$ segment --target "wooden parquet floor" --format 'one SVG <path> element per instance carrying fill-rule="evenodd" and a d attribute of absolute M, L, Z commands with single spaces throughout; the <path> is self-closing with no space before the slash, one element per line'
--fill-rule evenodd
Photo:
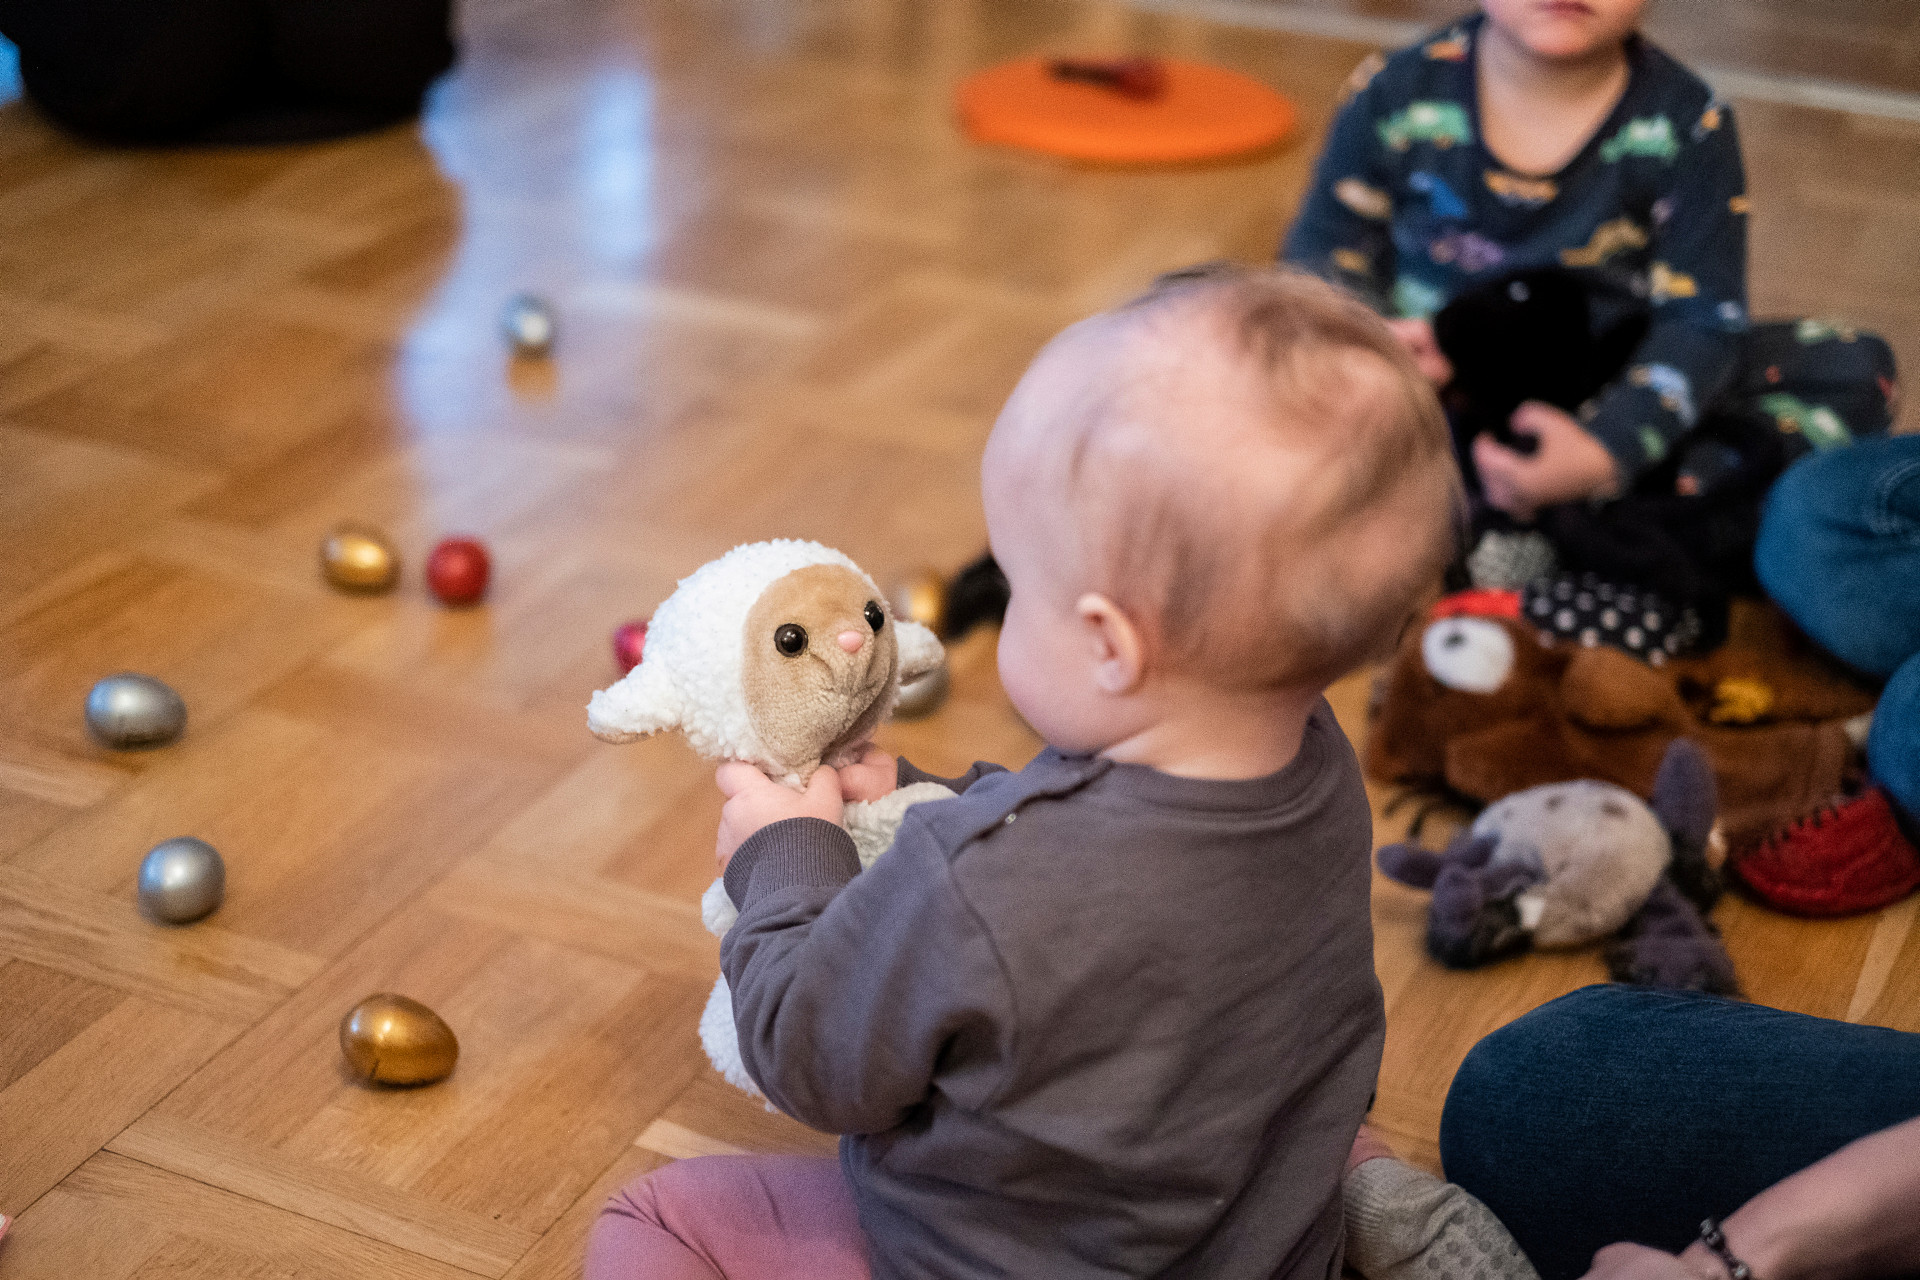
<path fill-rule="evenodd" d="M 253 151 L 104 151 L 61 137 L 23 103 L 0 106 L 0 1205 L 20 1220 L 0 1250 L 5 1280 L 185 1277 L 572 1276 L 585 1229 L 612 1188 L 664 1160 L 707 1150 L 827 1150 L 830 1140 L 762 1111 L 704 1066 L 693 1025 L 718 964 L 697 912 L 719 803 L 707 768 L 675 740 L 611 749 L 586 734 L 585 696 L 611 679 L 609 628 L 661 600 L 677 576 L 739 541 L 792 534 L 837 544 L 884 579 L 926 563 L 951 570 L 982 545 L 976 458 L 999 401 L 1046 336 L 1173 266 L 1215 256 L 1267 258 L 1297 198 L 1338 85 L 1363 48 L 1066 0 L 476 0 L 464 12 L 466 58 L 419 125 L 342 143 Z M 1239 165 L 1134 174 L 1073 168 L 967 146 L 949 121 L 948 85 L 968 68 L 1034 48 L 1144 48 L 1220 60 L 1286 87 L 1304 110 L 1297 144 Z M 1920 351 L 1920 127 L 1758 105 L 1742 114 L 1755 193 L 1754 290 L 1762 312 L 1838 312 L 1888 333 L 1911 367 Z M 1429 1165 L 1450 1072 L 1478 1035 L 1601 972 L 1593 954 L 1532 958 L 1476 974 L 1445 973 L 1421 954 L 1423 896 L 1382 884 L 1375 912 L 1391 1029 L 1378 1118 L 1404 1152 Z M 1789 1008 L 1920 1030 L 1920 937 L 1914 899 L 1872 917 L 1815 925 L 1730 901 L 1719 918 L 1753 996 Z M 370 1091 L 345 1075 L 334 1028 L 348 1006 L 377 990 L 404 991 L 441 1011 L 464 1046 L 453 1078 L 419 1091 Z M 998 692 L 989 635 L 958 645 L 951 704 L 882 738 L 931 768 L 1024 758 L 1036 745 Z M 79 712 L 92 681 L 123 668 L 155 673 L 185 694 L 193 719 L 176 746 L 118 755 L 89 742 Z M 229 898 L 206 923 L 172 930 L 142 920 L 132 898 L 138 858 L 157 840 L 190 832 L 226 854 Z M 378 599 L 336 595 L 316 575 L 318 541 L 343 516 L 384 525 L 409 557 L 403 588 Z M 417 567 L 438 536 L 476 532 L 494 548 L 497 584 L 484 608 L 449 613 L 426 597 Z M 504 298 L 530 288 L 555 300 L 563 334 L 550 366 L 509 362 L 495 328 Z M 1363 733 L 1363 680 L 1336 690 L 1350 733 Z"/>

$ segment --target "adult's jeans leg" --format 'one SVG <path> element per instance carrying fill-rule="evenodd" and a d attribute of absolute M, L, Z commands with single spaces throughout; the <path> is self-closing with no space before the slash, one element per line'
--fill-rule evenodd
<path fill-rule="evenodd" d="M 1441 1150 L 1447 1176 L 1489 1205 L 1546 1280 L 1570 1280 L 1583 1274 L 1599 1247 L 1624 1239 L 1676 1252 L 1694 1238 L 1702 1218 L 1724 1216 L 1770 1185 L 1867 1134 L 1920 1115 L 1920 1035 L 1826 1020 L 1698 994 L 1604 984 L 1586 988 L 1543 1006 L 1481 1040 L 1455 1076 L 1442 1119 Z"/>
<path fill-rule="evenodd" d="M 1781 476 L 1768 496 L 1755 555 L 1756 572 L 1769 595 L 1823 648 L 1853 667 L 1876 676 L 1888 676 L 1920 650 L 1920 435 L 1869 439 L 1802 459 Z"/>
<path fill-rule="evenodd" d="M 1885 788 L 1907 821 L 1909 831 L 1920 840 L 1920 653 L 1916 653 L 1897 669 L 1885 687 L 1877 704 L 1867 746 L 1868 766 L 1873 777 Z"/>

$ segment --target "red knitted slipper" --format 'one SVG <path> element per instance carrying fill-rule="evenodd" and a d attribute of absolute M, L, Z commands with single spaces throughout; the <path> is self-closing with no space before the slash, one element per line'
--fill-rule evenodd
<path fill-rule="evenodd" d="M 1873 910 L 1899 899 L 1920 886 L 1920 854 L 1901 832 L 1885 791 L 1873 786 L 1858 796 L 1821 809 L 1770 836 L 1734 864 L 1733 871 L 1761 900 L 1783 911 L 1810 916 L 1840 916 Z"/>

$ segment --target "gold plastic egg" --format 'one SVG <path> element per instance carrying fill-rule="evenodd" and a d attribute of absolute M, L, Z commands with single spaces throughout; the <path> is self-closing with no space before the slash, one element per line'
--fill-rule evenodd
<path fill-rule="evenodd" d="M 940 634 L 943 626 L 946 604 L 946 584 L 939 574 L 929 569 L 923 569 L 897 582 L 889 594 L 889 600 L 895 617 L 919 623 Z"/>
<path fill-rule="evenodd" d="M 450 1027 L 428 1007 L 403 995 L 383 993 L 367 997 L 346 1014 L 340 1025 L 341 1050 L 354 1074 L 366 1081 L 396 1085 L 416 1085 L 437 1082 L 452 1073 L 459 1054 L 458 1041 Z"/>
<path fill-rule="evenodd" d="M 321 547 L 321 562 L 326 577 L 333 584 L 347 590 L 371 592 L 383 591 L 393 586 L 399 576 L 400 564 L 398 553 L 381 533 L 369 527 L 355 524 L 341 524 L 328 537 Z"/>

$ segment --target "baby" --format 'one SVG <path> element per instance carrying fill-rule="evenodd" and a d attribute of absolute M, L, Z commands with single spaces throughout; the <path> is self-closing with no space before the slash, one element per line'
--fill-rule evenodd
<path fill-rule="evenodd" d="M 1329 1276 L 1342 1249 L 1341 1173 L 1376 1080 L 1385 1026 L 1369 921 L 1370 812 L 1355 758 L 1321 695 L 1329 682 L 1389 643 L 1452 552 L 1458 493 L 1446 427 L 1430 389 L 1382 321 L 1336 288 L 1296 272 L 1204 268 L 1166 280 L 1140 300 L 1072 327 L 1043 350 L 1006 405 L 986 449 L 982 484 L 990 539 L 1012 589 L 998 656 L 1007 696 L 1050 745 L 1018 773 L 982 764 L 950 783 L 960 796 L 911 809 L 889 854 L 860 875 L 841 805 L 926 776 L 878 751 L 793 793 L 745 765 L 723 765 L 719 856 L 741 917 L 722 945 L 746 1066 L 780 1110 L 843 1137 L 840 1160 L 714 1156 L 667 1166 L 616 1197 L 593 1233 L 589 1277 Z"/>

